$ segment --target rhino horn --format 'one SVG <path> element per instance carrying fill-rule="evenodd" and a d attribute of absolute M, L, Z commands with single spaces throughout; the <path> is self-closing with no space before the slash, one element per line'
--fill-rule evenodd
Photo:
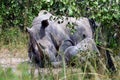
<path fill-rule="evenodd" d="M 43 57 L 44 56 L 43 51 L 43 50 L 40 43 L 38 43 L 35 39 L 36 46 L 37 44 L 38 50 L 39 52 L 41 57 Z"/>
<path fill-rule="evenodd" d="M 32 33 L 28 31 L 29 32 L 31 37 L 33 41 L 32 40 L 33 44 L 36 44 L 37 45 L 40 57 L 41 57 L 45 56 L 43 54 L 43 49 L 41 45 L 32 34 Z M 29 30 L 29 29 L 28 28 L 28 30 Z"/>

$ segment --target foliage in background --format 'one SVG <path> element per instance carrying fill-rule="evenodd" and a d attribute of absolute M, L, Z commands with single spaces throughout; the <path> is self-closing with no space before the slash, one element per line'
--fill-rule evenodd
<path fill-rule="evenodd" d="M 118 37 L 120 34 L 119 32 L 120 28 L 120 1 L 118 0 L 34 0 L 10 0 L 4 1 L 6 0 L 1 0 L 0 5 L 0 41 L 1 41 L 5 40 L 5 45 L 6 43 L 8 44 L 11 42 L 15 41 L 15 39 L 19 39 L 15 37 L 21 33 L 19 32 L 24 32 L 27 26 L 31 27 L 31 23 L 33 19 L 39 12 L 39 11 L 44 9 L 47 10 L 56 15 L 72 16 L 77 18 L 83 16 L 90 18 L 94 18 L 93 19 L 101 24 L 102 31 L 104 31 L 106 35 L 105 36 L 106 39 L 105 39 L 110 48 L 117 48 L 115 47 L 119 46 L 120 38 Z M 99 43 L 100 45 L 100 41 L 96 41 L 98 45 Z M 112 37 L 115 36 L 115 38 Z M 16 29 L 13 28 L 18 28 Z M 19 35 L 18 37 L 20 37 Z M 101 43 L 103 43 L 102 41 Z"/>

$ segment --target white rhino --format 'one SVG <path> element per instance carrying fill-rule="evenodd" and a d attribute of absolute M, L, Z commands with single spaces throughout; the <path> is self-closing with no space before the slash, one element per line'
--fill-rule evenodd
<path fill-rule="evenodd" d="M 90 40 L 90 42 L 89 44 L 95 49 L 91 48 L 90 50 L 94 50 L 98 52 L 98 51 L 94 42 L 94 40 L 92 40 L 93 36 L 92 28 L 90 24 L 89 19 L 84 17 L 77 19 L 75 18 L 62 16 L 62 18 L 57 17 L 48 12 L 44 10 L 43 9 L 33 21 L 32 26 L 31 28 L 27 28 L 27 30 L 30 36 L 29 47 L 28 51 L 30 59 L 36 63 L 41 67 L 45 66 L 44 65 L 44 56 L 47 56 L 48 60 L 52 63 L 56 62 L 60 62 L 59 61 L 61 57 L 58 53 L 59 52 L 63 52 L 67 58 L 71 58 L 67 55 L 69 55 L 73 56 L 77 54 L 79 49 L 82 49 L 82 44 L 86 44 L 88 47 L 90 46 L 85 43 L 86 39 Z M 69 27 L 66 27 L 70 24 L 74 24 L 72 25 L 74 28 L 75 32 L 71 34 L 71 31 Z M 76 47 L 80 47 L 77 49 L 76 51 Z M 71 53 L 72 52 L 74 53 Z M 54 67 L 54 64 L 53 65 Z"/>

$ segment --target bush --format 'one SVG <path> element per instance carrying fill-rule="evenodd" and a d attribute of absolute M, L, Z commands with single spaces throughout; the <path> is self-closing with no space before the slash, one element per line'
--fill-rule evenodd
<path fill-rule="evenodd" d="M 90 18 L 92 18 L 96 21 L 100 23 L 101 23 L 101 27 L 105 34 L 103 34 L 105 39 L 103 41 L 106 40 L 107 44 L 110 48 L 119 48 L 116 46 L 119 46 L 120 39 L 118 38 L 113 38 L 114 35 L 117 34 L 117 37 L 120 35 L 119 33 L 120 27 L 120 7 L 120 1 L 118 0 L 99 0 L 95 1 L 91 0 L 39 0 L 41 1 L 37 0 L 34 1 L 30 0 L 9 0 L 5 1 L 3 0 L 1 1 L 0 14 L 0 30 L 4 30 L 1 32 L 7 32 L 2 34 L 3 35 L 9 35 L 9 37 L 5 37 L 6 42 L 5 43 L 5 44 L 10 41 L 6 40 L 6 39 L 9 39 L 11 42 L 14 41 L 13 38 L 14 37 L 17 39 L 15 35 L 19 35 L 19 33 L 15 33 L 13 29 L 13 31 L 9 30 L 5 30 L 11 28 L 11 27 L 16 28 L 14 27 L 19 27 L 23 33 L 25 29 L 25 28 L 29 26 L 30 28 L 31 24 L 31 23 L 34 17 L 38 15 L 39 11 L 44 9 L 49 11 L 52 13 L 57 15 L 72 16 L 77 18 L 83 16 Z M 95 41 L 99 44 L 100 42 L 101 41 Z M 10 33 L 6 33 L 9 31 L 11 31 Z M 115 30 L 118 29 L 119 29 L 119 30 Z"/>

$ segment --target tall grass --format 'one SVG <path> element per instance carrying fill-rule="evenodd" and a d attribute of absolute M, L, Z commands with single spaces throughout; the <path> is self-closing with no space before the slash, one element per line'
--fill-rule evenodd
<path fill-rule="evenodd" d="M 117 69 L 117 71 L 116 72 L 112 72 L 112 73 L 107 70 L 105 62 L 103 62 L 103 60 L 97 58 L 93 58 L 89 59 L 89 57 L 84 63 L 76 62 L 77 65 L 72 67 L 71 66 L 67 67 L 63 62 L 62 68 L 54 68 L 50 66 L 49 66 L 45 68 L 40 68 L 33 64 L 23 63 L 20 64 L 16 67 L 18 68 L 6 68 L 0 67 L 0 80 L 119 80 L 120 78 L 120 66 L 119 68 L 120 64 L 120 59 L 118 58 L 114 58 Z"/>
<path fill-rule="evenodd" d="M 10 28 L 6 28 L 5 30 L 1 30 L 0 35 L 0 46 L 1 48 L 5 46 L 6 47 L 10 48 L 14 48 L 22 46 L 26 46 L 28 39 L 27 40 L 27 36 L 24 31 L 23 33 L 18 27 L 14 28 L 12 27 Z"/>
<path fill-rule="evenodd" d="M 26 33 L 25 32 L 24 30 L 23 32 L 19 29 L 21 28 L 15 27 L 17 28 L 12 27 L 10 28 L 6 28 L 5 30 L 1 30 L 0 33 L 0 57 L 3 55 L 7 55 L 5 54 L 7 50 L 7 53 L 10 53 L 10 55 L 14 55 L 14 54 L 18 56 L 19 58 L 22 54 L 22 56 L 27 56 L 27 52 L 28 38 Z"/>
<path fill-rule="evenodd" d="M 78 61 L 81 61 L 77 58 L 74 60 L 72 61 L 75 62 L 75 66 L 69 66 L 67 67 L 65 63 L 64 56 L 63 57 L 63 63 L 61 68 L 54 68 L 46 64 L 46 68 L 40 68 L 35 65 L 26 63 L 22 63 L 15 68 L 9 68 L 11 67 L 3 68 L 5 67 L 0 67 L 0 80 L 119 80 L 120 78 L 120 59 L 117 55 L 117 57 L 112 57 L 116 66 L 117 70 L 116 72 L 111 73 L 106 67 L 106 65 L 105 58 L 100 58 L 95 56 L 97 55 L 93 54 L 92 53 L 92 57 L 88 56 L 87 56 L 85 61 L 81 62 Z M 28 39 L 26 34 L 23 32 L 21 32 L 19 28 L 9 28 L 11 29 L 7 29 L 1 32 L 0 33 L 0 49 L 4 48 L 8 48 L 11 50 L 17 49 L 15 50 L 20 51 L 24 49 L 27 51 L 27 43 Z M 1 63 L 0 65 L 2 66 Z M 27 54 L 26 52 L 25 54 Z M 21 55 L 20 53 L 19 55 Z"/>

